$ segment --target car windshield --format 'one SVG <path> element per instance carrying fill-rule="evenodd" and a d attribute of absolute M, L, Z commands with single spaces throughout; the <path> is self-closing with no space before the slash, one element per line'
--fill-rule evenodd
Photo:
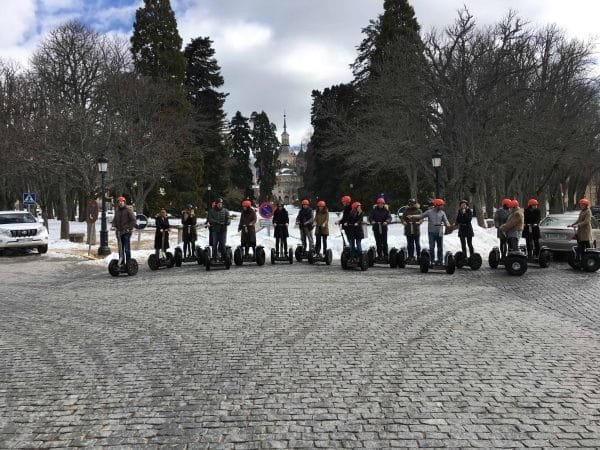
<path fill-rule="evenodd" d="M 36 219 L 29 213 L 12 213 L 10 214 L 0 214 L 0 224 L 29 223 L 37 223 Z"/>
<path fill-rule="evenodd" d="M 573 216 L 563 215 L 559 216 L 558 215 L 554 216 L 548 216 L 541 221 L 540 224 L 541 227 L 566 227 L 573 223 L 577 220 L 577 216 Z"/>

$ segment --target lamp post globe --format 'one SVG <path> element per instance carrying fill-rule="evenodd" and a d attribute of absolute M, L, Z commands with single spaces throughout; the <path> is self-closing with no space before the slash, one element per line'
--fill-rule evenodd
<path fill-rule="evenodd" d="M 108 245 L 108 235 L 106 219 L 105 190 L 105 175 L 107 171 L 108 165 L 108 160 L 103 156 L 97 160 L 98 171 L 99 171 L 101 175 L 101 193 L 102 197 L 101 208 L 101 219 L 100 242 L 100 246 L 98 249 L 98 256 L 106 256 L 111 254 L 111 251 Z"/>
<path fill-rule="evenodd" d="M 432 160 L 431 158 L 432 165 L 435 171 L 435 197 L 438 198 L 440 197 L 439 173 L 439 170 L 441 166 L 442 162 L 441 154 L 436 149 L 436 151 L 432 156 Z"/>

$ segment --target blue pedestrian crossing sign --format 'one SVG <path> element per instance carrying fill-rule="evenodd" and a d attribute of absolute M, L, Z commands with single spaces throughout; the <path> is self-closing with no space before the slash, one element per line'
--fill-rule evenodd
<path fill-rule="evenodd" d="M 36 193 L 32 192 L 23 192 L 22 195 L 22 203 L 25 205 L 33 205 L 37 203 Z"/>

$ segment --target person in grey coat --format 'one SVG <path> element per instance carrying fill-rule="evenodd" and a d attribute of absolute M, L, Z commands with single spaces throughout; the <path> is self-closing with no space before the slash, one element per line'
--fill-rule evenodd
<path fill-rule="evenodd" d="M 493 219 L 494 219 L 494 224 L 497 229 L 497 236 L 500 241 L 500 247 L 501 257 L 503 258 L 506 256 L 508 248 L 508 242 L 505 233 L 500 230 L 500 227 L 505 224 L 508 218 L 510 211 L 512 200 L 508 198 L 504 198 L 502 201 L 502 208 L 499 208 L 495 211 Z"/>
<path fill-rule="evenodd" d="M 428 218 L 429 253 L 431 262 L 434 263 L 436 245 L 437 247 L 437 264 L 443 264 L 443 242 L 444 230 L 443 226 L 448 226 L 450 224 L 443 208 L 445 204 L 443 199 L 435 198 L 437 199 L 433 199 L 433 207 L 421 214 L 413 215 L 408 215 L 405 217 L 409 220 L 418 220 Z"/>
<path fill-rule="evenodd" d="M 211 208 L 208 213 L 207 224 L 210 228 L 211 232 L 212 240 L 211 244 L 212 248 L 212 259 L 216 260 L 219 251 L 221 259 L 225 259 L 226 237 L 228 224 L 230 226 L 231 219 L 228 210 L 223 205 L 223 198 L 218 198 L 216 202 L 215 208 Z"/>

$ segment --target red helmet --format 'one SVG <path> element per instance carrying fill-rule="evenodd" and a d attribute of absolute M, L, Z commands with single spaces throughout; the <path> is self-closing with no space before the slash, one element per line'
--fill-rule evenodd
<path fill-rule="evenodd" d="M 307 205 L 308 207 L 309 203 L 309 200 L 305 199 L 301 201 L 301 204 L 302 206 Z"/>
<path fill-rule="evenodd" d="M 361 206 L 361 203 L 357 201 L 356 200 L 353 204 L 352 202 L 352 209 L 356 209 Z"/>
<path fill-rule="evenodd" d="M 348 195 L 344 195 L 343 197 L 342 195 L 341 202 L 344 203 L 351 203 L 351 201 L 352 201 L 350 196 Z"/>
<path fill-rule="evenodd" d="M 252 204 L 250 200 L 246 200 L 242 201 L 241 205 L 243 206 L 241 207 L 251 207 Z"/>
<path fill-rule="evenodd" d="M 117 202 L 126 202 L 126 198 L 124 196 L 120 196 L 117 198 Z"/>
<path fill-rule="evenodd" d="M 590 204 L 589 200 L 585 198 L 583 198 L 579 200 L 579 205 L 589 206 Z"/>
<path fill-rule="evenodd" d="M 433 198 L 433 206 L 436 207 L 444 206 L 445 205 L 445 201 L 443 199 L 439 198 L 435 198 L 434 200 Z"/>
<path fill-rule="evenodd" d="M 379 197 L 378 199 L 377 197 L 376 203 L 379 204 L 385 204 L 385 199 L 381 197 Z"/>
<path fill-rule="evenodd" d="M 504 198 L 501 203 L 502 203 L 502 206 L 506 208 L 510 208 L 512 203 L 512 200 L 508 198 Z"/>
<path fill-rule="evenodd" d="M 319 200 L 317 203 L 317 207 L 324 207 L 326 206 L 326 202 L 322 200 Z"/>
<path fill-rule="evenodd" d="M 538 204 L 539 204 L 537 200 L 538 199 L 532 198 L 528 200 L 527 205 L 528 207 L 533 206 L 538 206 Z"/>
<path fill-rule="evenodd" d="M 515 208 L 519 207 L 520 204 L 519 203 L 517 200 L 512 200 L 511 203 L 511 208 Z"/>

